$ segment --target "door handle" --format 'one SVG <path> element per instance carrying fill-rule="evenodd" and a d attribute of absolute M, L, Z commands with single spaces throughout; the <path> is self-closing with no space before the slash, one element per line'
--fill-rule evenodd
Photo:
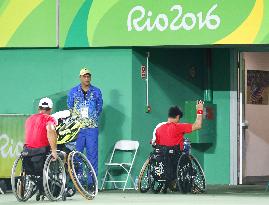
<path fill-rule="evenodd" d="M 242 128 L 247 129 L 249 125 L 249 122 L 247 120 L 241 123 Z"/>

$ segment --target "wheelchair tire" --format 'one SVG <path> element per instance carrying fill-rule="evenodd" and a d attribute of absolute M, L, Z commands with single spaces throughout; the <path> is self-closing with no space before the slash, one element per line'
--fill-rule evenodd
<path fill-rule="evenodd" d="M 11 176 L 11 180 L 12 190 L 16 197 L 18 201 L 23 202 L 27 201 L 30 198 L 34 195 L 37 190 L 35 183 L 32 181 L 29 175 L 26 175 L 25 171 L 22 166 L 22 162 L 23 158 L 22 155 L 19 155 L 15 161 L 12 168 Z M 19 175 L 19 176 L 16 175 L 20 174 Z"/>
<path fill-rule="evenodd" d="M 165 185 L 165 183 L 164 182 L 160 182 L 158 181 L 152 180 L 151 185 L 150 184 L 152 192 L 155 194 L 156 194 L 160 193 L 163 189 Z"/>
<path fill-rule="evenodd" d="M 204 193 L 206 190 L 206 184 L 205 175 L 203 170 L 200 164 L 196 158 L 194 156 L 190 155 L 191 160 L 193 169 L 195 172 L 195 174 L 194 178 L 191 192 L 196 194 L 197 193 Z"/>
<path fill-rule="evenodd" d="M 150 188 L 150 169 L 149 165 L 150 167 L 149 160 L 150 162 L 149 158 L 148 158 L 143 165 L 138 178 L 138 190 L 142 193 L 146 193 Z"/>
<path fill-rule="evenodd" d="M 192 174 L 192 165 L 190 156 L 186 154 L 182 154 L 180 158 L 179 159 L 177 169 L 177 180 L 178 186 L 180 191 L 185 194 L 189 192 L 191 192 L 192 182 L 193 182 L 191 172 Z"/>
<path fill-rule="evenodd" d="M 45 194 L 48 199 L 52 201 L 56 201 L 62 198 L 63 195 L 65 191 L 66 177 L 65 169 L 64 164 L 61 158 L 59 157 L 54 161 L 52 156 L 50 153 L 47 158 L 44 165 L 43 174 L 43 183 Z"/>
<path fill-rule="evenodd" d="M 72 151 L 68 156 L 68 171 L 72 181 L 74 184 L 76 188 L 83 197 L 89 200 L 92 200 L 98 193 L 98 182 L 95 171 L 94 170 L 91 164 L 84 154 L 80 152 L 76 151 Z M 92 184 L 89 184 L 89 179 L 91 180 Z M 81 172 L 83 173 L 78 173 Z"/>

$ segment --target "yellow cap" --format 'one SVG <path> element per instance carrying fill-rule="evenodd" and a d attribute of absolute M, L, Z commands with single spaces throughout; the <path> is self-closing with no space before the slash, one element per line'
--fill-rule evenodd
<path fill-rule="evenodd" d="M 90 71 L 86 68 L 83 68 L 80 70 L 80 74 L 81 76 L 86 74 L 90 74 L 91 75 Z"/>

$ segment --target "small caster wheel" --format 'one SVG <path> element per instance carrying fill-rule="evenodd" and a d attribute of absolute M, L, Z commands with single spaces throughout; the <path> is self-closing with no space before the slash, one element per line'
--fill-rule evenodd
<path fill-rule="evenodd" d="M 66 201 L 66 192 L 64 192 L 62 196 L 62 201 Z"/>

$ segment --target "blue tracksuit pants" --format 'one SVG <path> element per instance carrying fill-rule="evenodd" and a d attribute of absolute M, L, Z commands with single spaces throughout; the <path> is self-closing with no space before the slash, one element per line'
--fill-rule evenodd
<path fill-rule="evenodd" d="M 84 148 L 86 148 L 86 155 L 88 160 L 89 160 L 93 167 L 95 171 L 97 176 L 98 176 L 98 132 L 99 134 L 98 128 L 83 128 L 85 129 L 81 129 L 78 135 L 78 137 L 76 141 L 76 150 L 80 152 L 84 153 Z"/>

